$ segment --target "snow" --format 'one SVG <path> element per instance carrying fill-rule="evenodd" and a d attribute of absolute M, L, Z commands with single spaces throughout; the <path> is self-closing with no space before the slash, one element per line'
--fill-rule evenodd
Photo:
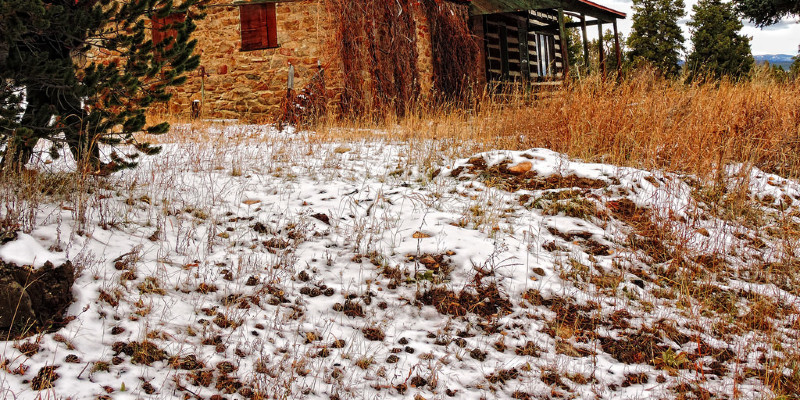
<path fill-rule="evenodd" d="M 738 381 L 733 372 L 700 380 L 696 366 L 659 368 L 650 355 L 633 364 L 618 360 L 593 337 L 627 340 L 631 333 L 665 320 L 674 322 L 676 332 L 697 337 L 682 344 L 661 331 L 659 343 L 677 354 L 696 355 L 698 343 L 731 350 L 742 358 L 724 361 L 730 371 L 762 366 L 757 354 L 782 355 L 767 343 L 792 344 L 791 311 L 771 338 L 758 333 L 717 337 L 709 327 L 730 315 L 702 315 L 697 301 L 685 308 L 676 300 L 656 296 L 665 284 L 654 277 L 669 264 L 651 261 L 642 249 L 629 246 L 633 229 L 609 210 L 609 204 L 626 198 L 651 214 L 687 248 L 687 257 L 710 251 L 726 256 L 731 267 L 726 283 L 705 277 L 702 283 L 764 295 L 791 308 L 799 304 L 796 290 L 773 281 L 748 280 L 730 271 L 748 269 L 756 256 L 769 263 L 782 259 L 777 239 L 704 211 L 686 177 L 671 173 L 584 162 L 544 149 L 487 151 L 456 159 L 428 152 L 433 146 L 391 142 L 382 132 L 375 141 L 321 142 L 308 133 L 278 132 L 269 127 L 228 124 L 207 127 L 201 143 L 179 138 L 195 128 L 179 127 L 160 155 L 143 159 L 139 168 L 96 181 L 92 193 L 81 198 L 74 192 L 66 203 L 81 199 L 89 206 L 85 215 L 57 200 L 37 204 L 35 229 L 0 247 L 0 259 L 22 265 L 59 264 L 69 258 L 81 272 L 73 289 L 77 299 L 67 314 L 77 317 L 59 331 L 2 344 L 0 392 L 4 398 L 96 398 L 103 395 L 115 399 L 208 397 L 245 398 L 248 392 L 226 393 L 225 379 L 233 377 L 246 388 L 279 398 L 432 398 L 530 398 L 559 397 L 616 398 L 675 397 L 674 385 L 687 381 L 714 394 L 756 397 L 768 389 L 752 375 Z M 419 295 L 435 287 L 471 292 L 493 281 L 513 307 L 494 316 L 450 315 L 419 301 Z M 775 200 L 761 202 L 762 210 L 796 210 L 800 187 L 796 182 L 744 166 L 728 166 L 727 176 L 747 176 L 750 191 Z M 493 184 L 509 176 L 489 176 L 488 168 L 530 162 L 535 179 L 573 176 L 602 182 L 602 187 L 568 187 L 507 191 Z M 196 356 L 213 378 L 208 386 L 197 382 L 195 372 L 172 367 L 167 359 L 144 365 L 113 349 L 115 342 L 154 342 L 170 356 Z M 29 383 L 43 365 L 58 365 L 54 387 L 38 393 Z M 576 198 L 594 205 L 598 214 L 578 218 L 563 211 Z M 450 273 L 431 273 L 423 262 L 425 256 L 440 256 Z M 349 300 L 362 306 L 363 315 L 350 316 L 333 308 Z M 607 321 L 620 309 L 630 312 L 629 328 L 620 328 Z M 28 358 L 19 351 L 19 344 L 39 339 L 40 351 Z M 519 377 L 493 382 L 487 377 L 501 370 L 515 370 Z M 542 348 L 537 357 L 516 352 L 529 341 Z M 567 320 L 577 316 L 594 322 L 589 332 Z M 43 171 L 62 170 L 64 159 L 37 166 Z M 379 328 L 386 337 L 369 341 L 363 329 Z M 226 375 L 217 369 L 220 362 L 230 361 L 237 370 Z M 766 250 L 747 245 L 746 236 L 767 242 Z M 487 169 L 469 170 L 473 158 L 483 157 Z M 648 377 L 644 383 L 625 381 L 636 372 Z M 547 304 L 522 300 L 535 291 Z M 594 355 L 580 356 L 562 349 L 570 347 Z M 474 349 L 487 353 L 483 361 L 471 356 Z M 561 192 L 567 198 L 546 201 L 548 195 Z M 79 363 L 65 362 L 66 355 L 78 355 Z M 738 299 L 743 314 L 751 305 Z M 161 290 L 147 289 L 148 278 Z M 608 254 L 590 248 L 608 246 Z M 154 387 L 155 393 L 146 393 L 146 382 Z M 615 285 L 602 279 L 619 276 Z"/>
<path fill-rule="evenodd" d="M 62 254 L 53 253 L 44 248 L 37 239 L 30 235 L 23 233 L 19 233 L 16 239 L 10 242 L 0 246 L 0 260 L 22 266 L 32 266 L 36 268 L 42 267 L 48 261 L 56 265 L 62 264 L 66 261 L 66 257 Z"/>

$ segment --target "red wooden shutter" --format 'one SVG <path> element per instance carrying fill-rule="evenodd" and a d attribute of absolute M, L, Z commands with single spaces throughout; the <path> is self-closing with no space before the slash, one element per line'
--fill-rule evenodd
<path fill-rule="evenodd" d="M 185 20 L 185 13 L 175 13 L 163 18 L 158 18 L 154 17 L 152 20 L 152 36 L 153 44 L 157 45 L 163 41 L 170 37 L 177 39 L 178 34 L 175 25 L 181 23 Z M 166 50 L 172 47 L 172 43 L 167 46 Z"/>
<path fill-rule="evenodd" d="M 242 50 L 251 50 L 262 49 L 268 44 L 266 24 L 267 17 L 266 14 L 266 7 L 262 4 L 250 4 L 240 6 L 241 33 L 242 41 Z"/>
<path fill-rule="evenodd" d="M 266 19 L 267 33 L 267 47 L 272 48 L 278 47 L 277 36 L 276 3 L 267 3 L 266 5 L 267 21 Z"/>
<path fill-rule="evenodd" d="M 261 3 L 259 4 L 248 4 L 240 6 L 241 35 L 242 39 L 241 50 L 253 50 L 277 47 L 276 7 L 275 3 Z"/>
<path fill-rule="evenodd" d="M 151 21 L 152 27 L 151 31 L 152 35 L 152 41 L 154 46 L 158 45 L 158 44 L 164 40 L 164 33 L 163 29 L 164 25 L 164 18 L 158 18 L 154 17 Z"/>

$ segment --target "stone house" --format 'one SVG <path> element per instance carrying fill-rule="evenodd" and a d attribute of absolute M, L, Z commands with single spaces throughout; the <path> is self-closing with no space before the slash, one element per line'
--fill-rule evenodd
<path fill-rule="evenodd" d="M 197 51 L 201 56 L 201 68 L 193 73 L 184 85 L 175 89 L 169 113 L 188 114 L 195 102 L 195 111 L 205 117 L 267 120 L 279 114 L 290 84 L 296 93 L 325 97 L 324 104 L 336 106 L 342 112 L 358 112 L 388 106 L 402 112 L 411 103 L 451 96 L 469 87 L 484 87 L 488 83 L 512 81 L 532 84 L 559 81 L 569 74 L 564 31 L 569 28 L 582 28 L 586 53 L 586 26 L 612 24 L 616 33 L 616 20 L 626 15 L 586 0 L 210 0 L 205 19 L 197 22 Z M 169 20 L 151 21 L 154 42 L 171 33 L 162 28 Z"/>

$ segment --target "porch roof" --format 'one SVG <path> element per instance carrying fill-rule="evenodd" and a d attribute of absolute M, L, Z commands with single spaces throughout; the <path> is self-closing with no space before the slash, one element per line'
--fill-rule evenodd
<path fill-rule="evenodd" d="M 470 0 L 470 13 L 474 15 L 491 14 L 505 12 L 511 12 L 527 10 L 548 9 L 555 9 L 562 8 L 566 11 L 570 11 L 586 15 L 607 22 L 612 22 L 617 19 L 622 19 L 626 18 L 626 14 L 601 5 L 597 3 L 587 0 Z"/>

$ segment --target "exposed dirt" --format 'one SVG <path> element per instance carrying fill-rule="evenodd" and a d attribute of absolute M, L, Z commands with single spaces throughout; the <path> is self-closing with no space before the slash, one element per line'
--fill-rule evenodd
<path fill-rule="evenodd" d="M 73 301 L 72 288 L 75 278 L 74 266 L 69 262 L 57 267 L 48 261 L 42 268 L 35 270 L 1 262 L 0 260 L 0 335 L 12 337 L 18 339 L 42 332 L 52 332 L 61 328 L 69 319 L 65 317 L 66 310 Z"/>

